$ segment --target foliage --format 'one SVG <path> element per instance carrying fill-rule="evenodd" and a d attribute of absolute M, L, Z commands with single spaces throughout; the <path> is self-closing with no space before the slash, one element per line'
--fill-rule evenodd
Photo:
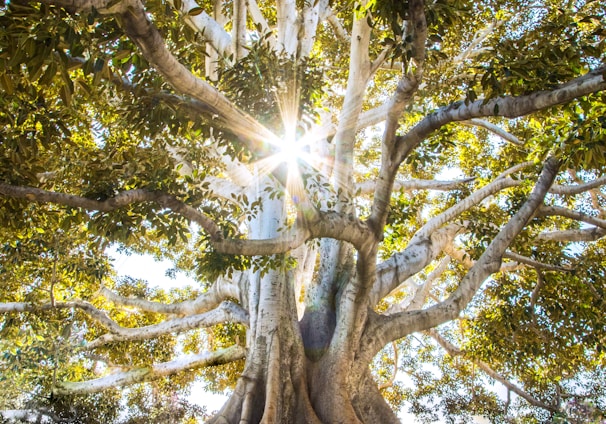
<path fill-rule="evenodd" d="M 246 53 L 219 54 L 211 27 L 201 30 L 191 23 L 194 17 L 231 15 L 238 2 L 201 2 L 190 11 L 179 11 L 184 1 L 145 1 L 145 10 L 173 57 L 215 97 L 203 98 L 181 89 L 125 27 L 125 19 L 95 8 L 74 13 L 50 0 L 39 3 L 16 0 L 0 4 L 0 185 L 66 194 L 105 207 L 124 193 L 166 194 L 171 200 L 164 203 L 146 200 L 103 210 L 62 204 L 31 190 L 22 196 L 0 194 L 0 307 L 23 306 L 0 315 L 0 410 L 39 409 L 70 422 L 200 422 L 208 412 L 185 399 L 194 384 L 216 393 L 232 390 L 247 366 L 243 359 L 191 369 L 128 387 L 81 395 L 54 395 L 60 382 L 88 380 L 168 362 L 183 355 L 195 355 L 252 344 L 246 323 L 222 320 L 148 338 L 118 340 L 87 347 L 112 332 L 106 318 L 125 331 L 156 326 L 210 310 L 175 313 L 128 305 L 135 297 L 162 305 L 180 305 L 212 296 L 219 282 L 231 281 L 233 289 L 212 307 L 234 305 L 255 323 L 255 310 L 245 303 L 259 294 L 243 283 L 242 274 L 264 277 L 277 270 L 288 277 L 282 281 L 297 302 L 307 302 L 288 323 L 307 313 L 343 313 L 336 298 L 352 294 L 345 289 L 368 268 L 352 269 L 364 256 L 347 248 L 310 260 L 297 249 L 259 256 L 249 252 L 225 253 L 223 242 L 243 247 L 249 235 L 281 218 L 275 238 L 307 224 L 319 228 L 344 209 L 362 227 L 375 206 L 372 191 L 363 184 L 380 181 L 383 167 L 398 156 L 383 157 L 389 149 L 409 143 L 413 147 L 397 169 L 381 234 L 364 233 L 381 240 L 375 252 L 378 263 L 388 262 L 416 242 L 424 247 L 437 241 L 414 239 L 422 228 L 501 179 L 510 185 L 472 204 L 446 222 L 459 228 L 448 246 L 372 306 L 351 295 L 373 319 L 409 303 L 426 286 L 425 307 L 435 306 L 456 292 L 473 262 L 480 260 L 502 230 L 528 200 L 547 157 L 554 154 L 562 164 L 555 183 L 563 188 L 600 180 L 606 176 L 606 91 L 595 92 L 512 119 L 500 116 L 498 103 L 482 123 L 452 121 L 428 133 L 414 147 L 407 137 L 439 113 L 551 90 L 604 66 L 606 58 L 606 7 L 599 1 L 434 0 L 423 5 L 428 36 L 419 42 L 409 11 L 412 1 L 378 0 L 357 3 L 334 0 L 321 18 L 309 53 L 281 51 L 275 42 L 280 19 L 272 1 L 257 2 L 266 22 L 245 19 Z M 575 216 L 536 211 L 503 255 L 503 269 L 487 278 L 459 318 L 438 328 L 442 343 L 429 332 L 411 334 L 385 346 L 371 361 L 371 371 L 392 409 L 411 412 L 423 421 L 469 422 L 477 414 L 497 423 L 602 422 L 606 413 L 606 394 L 603 384 L 606 365 L 606 282 L 605 241 L 606 192 L 602 183 L 572 196 L 550 192 L 543 205 L 578 212 Z M 175 263 L 169 273 L 182 272 L 197 279 L 197 286 L 171 290 L 116 274 L 111 256 L 114 251 L 146 254 Z M 305 146 L 305 154 L 321 156 L 320 166 L 303 168 L 296 195 L 283 164 L 264 164 L 281 149 L 266 133 L 259 143 L 253 123 L 262 124 L 278 141 L 294 129 L 299 140 L 320 131 L 320 143 Z M 363 127 L 344 141 L 358 120 L 341 124 L 358 105 L 363 115 L 394 102 L 416 70 L 423 75 L 399 116 L 390 145 L 382 124 Z M 359 39 L 348 33 L 358 20 L 370 27 L 368 55 L 356 71 L 368 72 L 367 86 L 351 99 L 348 66 Z M 407 183 L 462 179 L 447 189 L 408 188 Z M 591 228 L 593 240 L 547 239 L 548 234 L 581 234 Z M 185 213 L 183 204 L 216 226 L 214 233 Z M 343 207 L 343 186 L 356 183 L 352 203 Z M 315 255 L 327 245 L 323 240 L 300 245 Z M 266 189 L 251 190 L 267 167 Z M 219 26 L 226 35 L 238 24 L 228 19 Z M 218 116 L 223 97 L 233 115 Z M 324 299 L 313 290 L 335 283 Z M 329 15 L 347 29 L 338 37 Z M 321 273 L 332 267 L 337 269 L 334 282 Z M 346 227 L 337 237 L 355 244 Z M 329 175 L 350 165 L 352 175 Z M 206 77 L 206 70 L 217 67 L 217 79 Z M 299 10 L 322 2 L 296 2 Z M 504 397 L 500 378 L 512 384 Z M 497 135 L 490 126 L 501 128 L 508 136 Z M 451 261 L 438 273 L 442 259 Z"/>

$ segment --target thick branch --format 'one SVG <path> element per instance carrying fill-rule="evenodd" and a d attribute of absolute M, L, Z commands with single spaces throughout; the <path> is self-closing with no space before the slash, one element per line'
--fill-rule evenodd
<path fill-rule="evenodd" d="M 396 162 L 401 163 L 416 146 L 439 128 L 449 123 L 491 116 L 502 116 L 510 118 L 515 118 L 554 106 L 566 103 L 576 98 L 606 89 L 606 82 L 603 75 L 606 70 L 606 67 L 601 67 L 595 70 L 575 79 L 552 90 L 540 91 L 527 95 L 515 97 L 507 96 L 485 100 L 484 99 L 469 103 L 457 102 L 446 107 L 439 109 L 425 118 L 404 136 L 398 137 L 397 157 Z"/>
<path fill-rule="evenodd" d="M 276 8 L 277 20 L 278 47 L 284 51 L 288 55 L 294 56 L 296 52 L 298 41 L 297 36 L 299 32 L 299 26 L 298 17 L 295 0 L 282 0 L 277 2 Z"/>
<path fill-rule="evenodd" d="M 265 141 L 275 136 L 255 119 L 241 111 L 219 91 L 207 82 L 197 77 L 178 61 L 167 48 L 161 35 L 152 23 L 142 3 L 138 0 L 123 0 L 115 5 L 110 9 L 102 8 L 107 13 L 117 15 L 120 20 L 125 32 L 140 49 L 146 59 L 163 75 L 167 82 L 179 92 L 192 97 L 206 105 L 211 111 L 215 122 L 240 137 L 243 142 L 254 152 L 265 154 Z M 44 3 L 62 6 L 71 11 L 84 11 L 96 6 L 90 0 L 79 1 L 75 0 L 43 0 Z"/>
<path fill-rule="evenodd" d="M 373 305 L 379 300 L 408 278 L 421 270 L 435 258 L 460 229 L 460 226 L 452 226 L 445 230 L 449 237 L 436 238 L 444 232 L 437 231 L 443 226 L 467 210 L 478 204 L 487 197 L 506 188 L 516 186 L 520 182 L 507 178 L 496 180 L 475 192 L 460 202 L 430 220 L 419 230 L 414 235 L 406 249 L 378 266 L 378 273 L 372 299 Z M 439 243 L 433 242 L 435 238 Z"/>
<path fill-rule="evenodd" d="M 301 26 L 299 37 L 299 57 L 307 57 L 311 52 L 316 35 L 318 25 L 320 21 L 320 17 L 325 14 L 325 11 L 328 6 L 328 0 L 319 0 L 312 2 L 304 2 Z"/>
<path fill-rule="evenodd" d="M 418 237 L 425 238 L 442 226 L 478 204 L 488 197 L 502 190 L 519 185 L 521 182 L 508 178 L 498 179 L 483 187 L 464 199 L 428 221 L 415 235 L 413 240 Z"/>
<path fill-rule="evenodd" d="M 398 252 L 382 263 L 377 266 L 376 280 L 370 295 L 370 305 L 375 305 L 384 297 L 413 275 L 421 271 L 435 259 L 454 238 L 460 230 L 460 226 L 456 225 L 450 225 L 436 231 L 425 238 L 415 237 L 402 252 Z"/>
<path fill-rule="evenodd" d="M 502 229 L 463 279 L 456 290 L 445 300 L 424 310 L 398 313 L 388 318 L 379 317 L 366 333 L 369 338 L 374 340 L 370 348 L 371 357 L 387 343 L 417 331 L 422 331 L 435 327 L 440 324 L 455 319 L 471 300 L 487 277 L 499 270 L 503 255 L 516 236 L 521 232 L 536 211 L 541 205 L 558 171 L 559 161 L 554 158 L 549 158 L 545 164 L 538 181 L 528 199 L 520 209 Z"/>
<path fill-rule="evenodd" d="M 212 352 L 206 352 L 194 355 L 188 355 L 175 360 L 129 371 L 116 373 L 97 379 L 81 382 L 66 382 L 58 383 L 53 392 L 57 395 L 69 395 L 97 393 L 112 388 L 150 381 L 191 369 L 223 364 L 245 358 L 246 350 L 238 344 L 227 348 Z"/>
<path fill-rule="evenodd" d="M 187 14 L 191 10 L 200 6 L 195 0 L 182 0 L 180 12 L 183 14 L 184 21 L 193 29 L 203 35 L 205 39 L 209 42 L 218 53 L 226 58 L 234 52 L 231 46 L 231 37 L 220 24 L 210 17 L 205 11 L 194 16 Z M 174 6 L 174 0 L 168 0 L 170 4 Z"/>

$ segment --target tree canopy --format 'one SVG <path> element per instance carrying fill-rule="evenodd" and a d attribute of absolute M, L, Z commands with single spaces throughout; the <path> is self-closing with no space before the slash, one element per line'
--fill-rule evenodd
<path fill-rule="evenodd" d="M 7 421 L 44 422 L 381 423 L 398 422 L 397 411 L 411 412 L 421 421 L 467 422 L 476 414 L 498 423 L 601 423 L 606 413 L 606 242 L 606 6 L 601 1 L 421 0 L 273 0 L 10 0 L 0 8 L 0 416 Z M 197 284 L 175 290 L 116 274 L 111 255 L 115 251 L 172 260 L 170 274 L 185 273 Z M 186 400 L 194 384 L 232 396 L 216 415 Z"/>

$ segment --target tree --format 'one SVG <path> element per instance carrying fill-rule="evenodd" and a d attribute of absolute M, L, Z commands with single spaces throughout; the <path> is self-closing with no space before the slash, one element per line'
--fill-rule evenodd
<path fill-rule="evenodd" d="M 194 421 L 204 413 L 178 400 L 196 380 L 204 377 L 213 391 L 232 387 L 231 398 L 209 422 L 328 423 L 399 422 L 394 412 L 404 404 L 426 422 L 444 415 L 452 422 L 480 413 L 496 422 L 597 421 L 606 408 L 604 388 L 605 343 L 606 125 L 605 7 L 603 2 L 423 0 L 316 1 L 70 0 L 14 1 L 1 6 L 0 201 L 2 252 L 1 321 L 3 417 L 9 419 L 95 422 Z M 108 248 L 168 258 L 199 281 L 199 287 L 168 291 L 131 279 L 117 279 L 108 255 Z M 499 398 L 489 387 L 494 380 L 507 387 L 507 400 Z M 408 383 L 394 376 L 405 371 Z"/>

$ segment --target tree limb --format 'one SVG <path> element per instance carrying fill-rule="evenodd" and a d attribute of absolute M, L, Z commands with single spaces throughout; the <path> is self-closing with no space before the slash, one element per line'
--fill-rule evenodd
<path fill-rule="evenodd" d="M 418 190 L 426 190 L 447 191 L 456 189 L 474 180 L 474 177 L 457 180 L 426 180 L 416 179 L 404 181 L 398 180 L 394 181 L 393 191 L 404 191 L 406 192 Z M 367 180 L 358 184 L 356 193 L 363 195 L 369 194 L 373 192 L 377 183 L 371 180 Z"/>
<path fill-rule="evenodd" d="M 123 341 L 145 340 L 158 337 L 162 335 L 182 332 L 194 329 L 208 327 L 225 322 L 230 322 L 248 325 L 248 315 L 244 309 L 232 302 L 223 302 L 219 307 L 204 313 L 164 321 L 160 323 L 147 326 L 132 328 L 115 325 L 109 329 L 110 333 L 101 336 L 85 345 L 83 349 L 91 350 L 109 343 L 113 343 Z"/>
<path fill-rule="evenodd" d="M 182 0 L 179 11 L 183 16 L 183 20 L 195 31 L 201 33 L 217 52 L 224 57 L 230 56 L 233 52 L 231 44 L 231 37 L 220 24 L 210 17 L 205 11 L 193 16 L 188 13 L 192 9 L 199 7 L 198 3 L 194 0 Z M 174 0 L 168 0 L 168 3 L 175 7 Z"/>
<path fill-rule="evenodd" d="M 518 254 L 514 252 L 508 251 L 503 254 L 503 258 L 507 258 L 512 260 L 520 264 L 528 265 L 529 266 L 538 269 L 550 271 L 569 272 L 573 271 L 573 269 L 540 262 L 522 255 Z"/>
<path fill-rule="evenodd" d="M 485 120 L 477 119 L 471 119 L 468 121 L 462 121 L 461 124 L 468 126 L 476 127 L 480 127 L 485 129 L 491 132 L 500 137 L 504 140 L 520 146 L 524 146 L 524 143 L 512 134 L 506 131 L 500 127 L 492 123 Z"/>
<path fill-rule="evenodd" d="M 326 19 L 331 26 L 337 38 L 344 43 L 348 45 L 351 41 L 350 37 L 346 30 L 341 23 L 334 13 L 330 8 L 327 8 L 327 14 Z"/>
<path fill-rule="evenodd" d="M 446 223 L 451 221 L 459 215 L 482 202 L 483 200 L 492 195 L 507 188 L 514 187 L 521 183 L 509 178 L 502 179 L 497 179 L 473 193 L 464 199 L 428 221 L 413 237 L 413 241 L 416 237 L 423 238 L 427 238 L 433 232 L 442 226 Z"/>
<path fill-rule="evenodd" d="M 592 227 L 592 228 L 569 230 L 553 231 L 540 233 L 535 239 L 543 241 L 568 242 L 586 242 L 599 240 L 606 235 L 606 230 L 598 227 Z"/>
<path fill-rule="evenodd" d="M 557 194 L 569 196 L 578 194 L 583 193 L 592 189 L 600 187 L 603 185 L 606 185 L 606 176 L 602 176 L 592 181 L 586 183 L 573 185 L 562 185 L 554 184 L 551 190 L 552 193 Z"/>
<path fill-rule="evenodd" d="M 221 280 L 214 283 L 207 292 L 203 293 L 195 299 L 171 304 L 167 304 L 138 298 L 128 297 L 122 296 L 104 287 L 101 288 L 99 293 L 108 300 L 118 305 L 122 306 L 133 307 L 143 311 L 170 315 L 185 316 L 195 315 L 211 310 L 229 298 L 240 299 L 239 289 L 236 285 L 230 284 L 225 284 L 225 281 Z"/>
<path fill-rule="evenodd" d="M 97 379 L 80 382 L 59 382 L 53 390 L 54 395 L 76 395 L 96 393 L 112 388 L 151 381 L 180 372 L 192 369 L 223 364 L 241 359 L 245 357 L 246 351 L 242 346 L 234 345 L 227 348 L 212 352 L 208 352 L 192 355 L 187 355 L 175 360 L 128 371 L 115 373 Z"/>
<path fill-rule="evenodd" d="M 593 217 L 584 213 L 557 206 L 542 206 L 537 212 L 537 216 L 560 216 L 572 219 L 572 220 L 584 222 L 606 230 L 606 220 Z"/>
<path fill-rule="evenodd" d="M 111 1 L 104 2 L 87 0 L 42 0 L 43 3 L 56 5 L 65 7 L 69 11 L 76 12 L 89 10 L 98 3 L 103 3 L 102 10 L 106 13 L 116 15 L 119 19 L 126 34 L 139 48 L 144 56 L 175 90 L 196 99 L 208 107 L 216 122 L 237 136 L 254 152 L 258 153 L 262 156 L 266 155 L 266 140 L 276 138 L 272 133 L 256 120 L 238 108 L 217 89 L 207 82 L 197 77 L 178 61 L 165 45 L 163 37 L 151 22 L 145 9 L 140 0 L 123 0 L 114 5 L 109 9 L 105 8 Z"/>
<path fill-rule="evenodd" d="M 415 311 L 408 311 L 393 315 L 388 318 L 379 316 L 373 324 L 369 326 L 365 334 L 372 342 L 362 348 L 367 352 L 363 355 L 371 357 L 387 343 L 417 331 L 427 330 L 458 317 L 461 311 L 466 307 L 487 277 L 500 269 L 503 254 L 514 239 L 523 229 L 543 202 L 544 198 L 553 182 L 557 173 L 560 163 L 557 159 L 551 157 L 545 163 L 539 179 L 529 197 L 519 210 L 501 230 L 465 276 L 455 291 L 445 300 L 426 309 Z"/>
<path fill-rule="evenodd" d="M 557 407 L 547 404 L 535 398 L 494 370 L 485 362 L 477 360 L 471 361 L 474 363 L 488 375 L 505 386 L 505 387 L 524 399 L 532 405 L 554 412 L 559 410 Z M 432 329 L 425 332 L 429 335 L 452 356 L 465 356 L 465 352 L 461 350 L 440 335 L 437 331 Z"/>
<path fill-rule="evenodd" d="M 456 225 L 448 225 L 432 233 L 426 238 L 417 237 L 409 243 L 404 250 L 393 255 L 388 259 L 377 265 L 377 273 L 375 282 L 372 290 L 370 294 L 370 305 L 374 306 L 383 298 L 405 281 L 413 275 L 419 272 L 432 262 L 455 237 L 460 230 L 460 226 Z"/>
<path fill-rule="evenodd" d="M 149 202 L 154 202 L 198 224 L 210 235 L 212 240 L 219 240 L 223 238 L 222 231 L 212 220 L 194 208 L 185 204 L 173 196 L 160 192 L 141 189 L 127 190 L 105 200 L 96 200 L 70 194 L 58 193 L 27 186 L 15 186 L 0 182 L 0 195 L 40 203 L 54 203 L 66 206 L 85 209 L 89 211 L 110 212 L 134 203 Z"/>
<path fill-rule="evenodd" d="M 439 109 L 422 120 L 406 134 L 397 138 L 397 154 L 395 159 L 397 163 L 401 163 L 417 145 L 438 129 L 449 123 L 491 116 L 501 116 L 512 118 L 523 116 L 531 113 L 568 102 L 576 98 L 606 89 L 606 81 L 603 75 L 606 70 L 604 66 L 550 90 L 540 91 L 527 95 L 514 97 L 508 96 L 490 99 L 483 99 L 467 103 L 460 101 Z"/>

